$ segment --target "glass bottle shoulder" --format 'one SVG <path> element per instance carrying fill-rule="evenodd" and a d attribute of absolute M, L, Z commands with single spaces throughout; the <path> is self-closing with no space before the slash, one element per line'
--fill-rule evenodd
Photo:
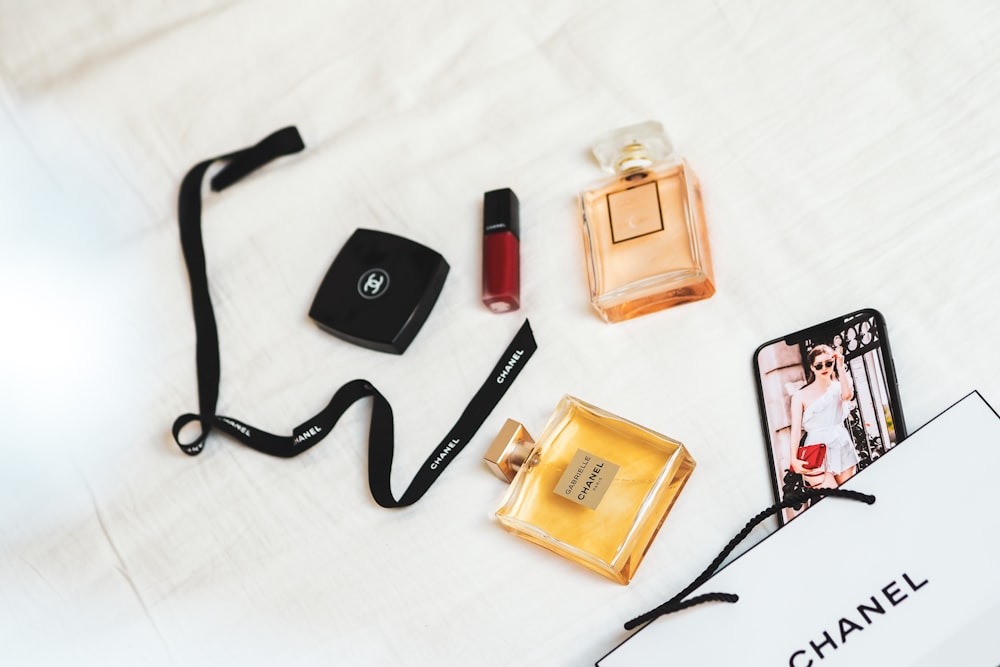
<path fill-rule="evenodd" d="M 606 176 L 589 184 L 581 193 L 581 198 L 586 202 L 602 197 L 608 194 L 668 178 L 674 177 L 683 171 L 688 178 L 693 178 L 690 168 L 684 159 L 679 157 L 653 164 L 641 169 Z"/>
<path fill-rule="evenodd" d="M 528 467 L 565 463 L 565 459 L 582 447 L 595 453 L 609 452 L 613 459 L 623 455 L 625 459 L 634 458 L 635 452 L 645 449 L 661 452 L 668 459 L 681 443 L 567 394 L 563 398 L 537 441 Z"/>

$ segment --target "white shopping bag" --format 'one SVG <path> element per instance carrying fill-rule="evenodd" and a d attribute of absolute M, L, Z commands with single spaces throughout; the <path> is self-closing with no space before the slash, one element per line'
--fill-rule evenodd
<path fill-rule="evenodd" d="M 738 593 L 737 603 L 709 603 L 662 617 L 636 633 L 596 664 L 600 667 L 747 665 L 802 667 L 889 665 L 998 667 L 1000 659 L 1000 418 L 976 391 L 951 407 L 841 487 L 876 495 L 874 505 L 828 497 L 760 543 L 688 596 L 711 592 Z"/>

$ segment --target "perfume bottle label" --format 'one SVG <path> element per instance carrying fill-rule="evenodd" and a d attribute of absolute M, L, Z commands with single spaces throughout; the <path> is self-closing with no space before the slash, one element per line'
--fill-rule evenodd
<path fill-rule="evenodd" d="M 621 467 L 616 464 L 579 448 L 566 469 L 552 492 L 595 511 Z"/>
<path fill-rule="evenodd" d="M 659 193 L 656 182 L 651 182 L 609 194 L 607 194 L 608 211 L 613 243 L 618 243 L 663 230 L 664 226 L 662 217 Z"/>

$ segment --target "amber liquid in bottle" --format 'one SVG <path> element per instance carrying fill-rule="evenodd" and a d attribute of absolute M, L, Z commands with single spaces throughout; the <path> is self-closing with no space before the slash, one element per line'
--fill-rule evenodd
<path fill-rule="evenodd" d="M 560 554 L 622 584 L 628 583 L 696 464 L 682 444 L 568 396 L 563 399 L 531 454 L 524 460 L 496 516 L 506 529 Z"/>
<path fill-rule="evenodd" d="M 585 252 L 592 305 L 605 321 L 616 322 L 713 295 L 715 290 L 700 188 L 697 178 L 685 161 L 672 157 L 665 136 L 659 137 L 664 146 L 653 145 L 652 149 L 639 142 L 655 140 L 662 129 L 656 122 L 616 131 L 604 139 L 604 153 L 598 156 L 606 167 L 618 171 L 617 175 L 593 186 L 581 195 Z M 670 157 L 657 163 L 650 155 L 661 156 L 665 153 Z"/>

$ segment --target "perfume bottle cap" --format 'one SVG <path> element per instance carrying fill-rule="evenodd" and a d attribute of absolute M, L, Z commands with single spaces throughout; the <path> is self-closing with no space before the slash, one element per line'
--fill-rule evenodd
<path fill-rule="evenodd" d="M 641 123 L 610 131 L 597 138 L 592 147 L 592 151 L 601 168 L 608 172 L 615 173 L 646 167 L 653 163 L 662 161 L 672 154 L 673 148 L 661 124 L 654 120 Z"/>
<path fill-rule="evenodd" d="M 484 460 L 490 469 L 501 479 L 508 482 L 512 481 L 517 472 L 530 456 L 534 446 L 534 441 L 521 423 L 514 420 L 508 419 L 485 453 Z"/>
<path fill-rule="evenodd" d="M 484 234 L 496 233 L 506 231 L 512 232 L 515 237 L 519 238 L 519 202 L 514 192 L 509 188 L 505 188 L 486 192 L 484 196 L 483 213 Z"/>

